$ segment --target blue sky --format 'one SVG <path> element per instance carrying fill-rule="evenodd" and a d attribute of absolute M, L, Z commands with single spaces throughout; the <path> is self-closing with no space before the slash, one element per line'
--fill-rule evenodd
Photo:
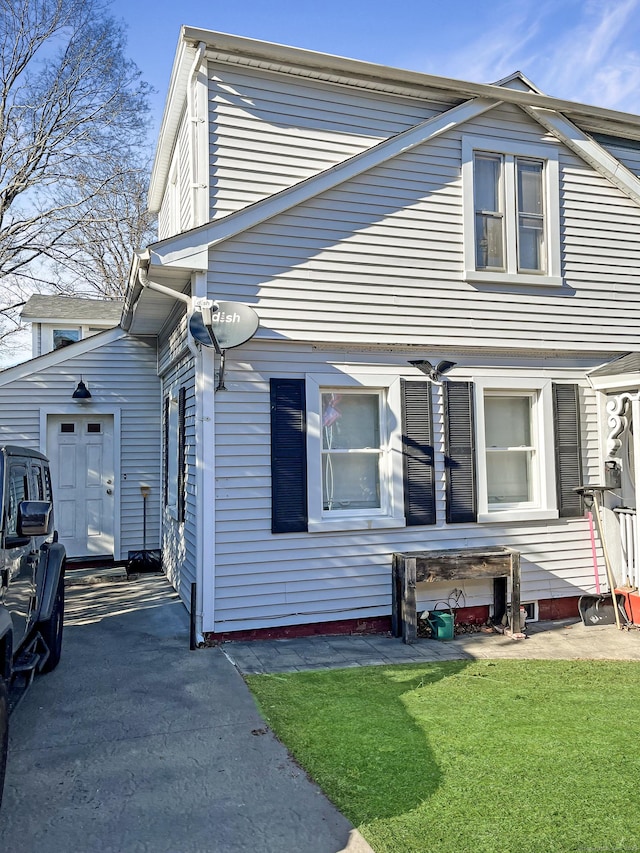
<path fill-rule="evenodd" d="M 129 50 L 147 80 L 159 91 L 154 101 L 157 116 L 162 110 L 181 24 L 261 39 L 476 82 L 492 82 L 520 69 L 542 90 L 551 95 L 640 114 L 640 0 L 517 0 L 482 3 L 478 0 L 325 0 L 316 3 L 305 0 L 234 0 L 228 3 L 194 0 L 114 0 L 111 12 L 128 26 Z"/>

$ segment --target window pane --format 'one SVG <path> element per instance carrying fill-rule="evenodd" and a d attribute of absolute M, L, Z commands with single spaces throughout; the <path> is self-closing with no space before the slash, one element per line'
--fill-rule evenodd
<path fill-rule="evenodd" d="M 380 507 L 379 454 L 374 453 L 325 453 L 323 457 L 323 510 L 338 511 Z"/>
<path fill-rule="evenodd" d="M 53 343 L 54 351 L 80 340 L 80 330 L 71 330 L 53 329 Z"/>
<path fill-rule="evenodd" d="M 477 213 L 476 218 L 476 269 L 490 268 L 504 269 L 503 232 L 503 220 L 501 216 Z"/>
<path fill-rule="evenodd" d="M 475 205 L 476 211 L 497 212 L 502 210 L 500 195 L 500 179 L 502 159 L 499 155 L 476 155 L 474 161 L 474 183 Z"/>
<path fill-rule="evenodd" d="M 503 209 L 501 181 L 502 159 L 499 155 L 476 155 L 474 159 L 474 188 L 476 255 L 476 269 L 504 269 Z"/>
<path fill-rule="evenodd" d="M 520 215 L 519 220 L 518 243 L 518 266 L 520 270 L 526 270 L 543 271 L 546 264 L 545 260 L 543 219 Z"/>
<path fill-rule="evenodd" d="M 531 447 L 531 398 L 527 396 L 499 396 L 487 395 L 484 400 L 485 412 L 485 439 L 487 447 Z"/>
<path fill-rule="evenodd" d="M 379 399 L 379 394 L 343 394 L 335 392 L 322 393 L 322 446 L 324 450 L 380 448 Z"/>
<path fill-rule="evenodd" d="M 517 164 L 518 200 L 518 208 L 520 212 L 525 213 L 542 215 L 544 213 L 542 185 L 542 163 L 540 162 L 522 160 L 518 159 Z"/>
<path fill-rule="evenodd" d="M 487 488 L 489 505 L 512 503 L 528 502 L 532 500 L 531 487 L 531 451 L 487 451 Z"/>
<path fill-rule="evenodd" d="M 517 173 L 518 231 L 518 269 L 523 270 L 530 270 L 541 272 L 546 268 L 546 261 L 544 243 L 544 205 L 543 182 L 543 162 L 518 159 L 516 163 Z"/>

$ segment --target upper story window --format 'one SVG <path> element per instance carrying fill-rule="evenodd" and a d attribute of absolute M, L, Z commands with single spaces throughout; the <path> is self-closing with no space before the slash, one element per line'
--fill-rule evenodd
<path fill-rule="evenodd" d="M 73 329 L 53 329 L 52 335 L 53 337 L 53 349 L 57 350 L 69 345 L 80 340 L 81 338 L 81 331 L 78 327 Z"/>
<path fill-rule="evenodd" d="M 561 285 L 560 255 L 559 174 L 557 150 L 552 147 L 476 137 L 463 137 L 463 172 L 465 275 L 467 281 L 515 284 Z"/>

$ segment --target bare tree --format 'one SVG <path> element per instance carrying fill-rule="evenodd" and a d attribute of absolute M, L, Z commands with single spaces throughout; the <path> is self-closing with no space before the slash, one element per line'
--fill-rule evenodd
<path fill-rule="evenodd" d="M 0 312 L 15 322 L 12 312 L 34 289 L 78 293 L 80 280 L 86 295 L 120 296 L 126 280 L 126 269 L 131 250 L 147 240 L 150 222 L 143 203 L 147 172 L 148 87 L 141 79 L 138 67 L 125 55 L 126 39 L 122 25 L 113 19 L 104 0 L 0 0 Z"/>

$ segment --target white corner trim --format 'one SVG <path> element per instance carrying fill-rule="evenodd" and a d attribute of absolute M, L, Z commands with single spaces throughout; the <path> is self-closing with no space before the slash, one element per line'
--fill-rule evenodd
<path fill-rule="evenodd" d="M 619 161 L 592 138 L 586 134 L 564 116 L 552 110 L 529 106 L 523 106 L 524 111 L 544 127 L 582 159 L 590 165 L 599 173 L 610 181 L 635 203 L 640 205 L 640 179 L 636 176 Z"/>
<path fill-rule="evenodd" d="M 61 364 L 107 344 L 112 343 L 127 336 L 126 332 L 118 326 L 67 346 L 53 352 L 38 356 L 20 364 L 7 368 L 0 373 L 0 387 L 7 385 L 14 381 L 22 379 L 39 372 Z"/>
<path fill-rule="evenodd" d="M 499 105 L 500 101 L 476 98 L 444 112 L 391 137 L 356 155 L 307 179 L 218 220 L 201 227 L 154 244 L 150 247 L 154 261 L 166 266 L 184 266 L 188 259 L 202 258 L 207 249 L 342 184 L 351 179 L 451 130 Z"/>

